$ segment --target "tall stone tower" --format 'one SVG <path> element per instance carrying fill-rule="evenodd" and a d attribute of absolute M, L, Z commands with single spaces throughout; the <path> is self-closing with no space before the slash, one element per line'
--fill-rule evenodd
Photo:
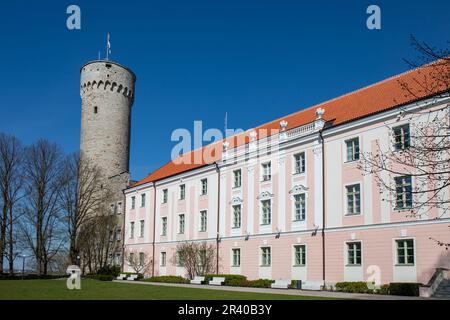
<path fill-rule="evenodd" d="M 112 263 L 121 264 L 123 224 L 124 202 L 123 190 L 129 186 L 130 177 L 129 170 L 131 111 L 134 100 L 136 76 L 131 70 L 117 63 L 106 60 L 90 61 L 81 68 L 81 80 L 80 93 L 82 101 L 81 129 L 80 138 L 80 154 L 98 167 L 102 176 L 101 182 L 103 187 L 109 191 L 105 206 L 112 214 L 116 215 L 116 227 L 110 236 L 116 241 L 115 249 L 110 257 Z"/>
<path fill-rule="evenodd" d="M 81 69 L 81 82 L 82 114 L 80 150 L 83 155 L 93 160 L 107 178 L 129 171 L 130 130 L 131 118 L 131 110 L 134 99 L 135 75 L 131 70 L 111 61 L 93 61 L 84 65 Z"/>

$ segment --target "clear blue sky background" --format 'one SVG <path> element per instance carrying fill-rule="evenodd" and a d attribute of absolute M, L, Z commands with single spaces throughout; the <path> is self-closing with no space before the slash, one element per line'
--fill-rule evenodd
<path fill-rule="evenodd" d="M 137 74 L 136 95 L 132 118 L 131 169 L 133 178 L 139 179 L 168 161 L 174 143 L 169 140 L 175 128 L 192 128 L 194 120 L 202 120 L 205 128 L 223 128 L 224 112 L 229 112 L 229 127 L 246 129 L 359 88 L 406 70 L 407 66 L 401 59 L 417 56 L 408 42 L 410 34 L 437 46 L 444 46 L 449 39 L 450 21 L 450 1 L 303 1 L 267 0 L 113 1 L 15 1 L 2 2 L 0 9 L 1 77 L 0 130 L 16 135 L 26 143 L 31 143 L 39 137 L 45 137 L 60 144 L 68 152 L 78 151 L 80 119 L 79 68 L 86 62 L 97 58 L 99 49 L 104 56 L 106 33 L 111 32 L 112 59 L 129 67 Z M 366 28 L 366 7 L 371 4 L 380 5 L 382 12 L 382 31 L 371 31 Z M 70 32 L 66 27 L 66 7 L 71 4 L 79 5 L 82 12 L 82 30 Z"/>

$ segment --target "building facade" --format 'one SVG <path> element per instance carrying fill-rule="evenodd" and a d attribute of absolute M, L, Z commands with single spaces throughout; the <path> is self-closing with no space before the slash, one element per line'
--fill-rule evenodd
<path fill-rule="evenodd" d="M 418 71 L 414 70 L 250 130 L 210 146 L 216 148 L 209 162 L 195 163 L 195 159 L 207 152 L 208 147 L 193 151 L 183 157 L 191 163 L 170 162 L 126 190 L 125 245 L 128 250 L 145 253 L 153 258 L 153 275 L 186 275 L 185 269 L 176 262 L 176 246 L 183 241 L 209 242 L 215 245 L 218 252 L 219 274 L 243 274 L 250 279 L 295 279 L 303 281 L 304 287 L 317 288 L 324 284 L 331 284 L 342 281 L 415 282 L 427 283 L 437 267 L 450 267 L 450 253 L 429 237 L 450 243 L 450 218 L 448 210 L 433 209 L 426 215 L 407 215 L 411 199 L 408 187 L 416 182 L 406 178 L 400 179 L 396 205 L 383 200 L 376 180 L 372 175 L 364 174 L 359 167 L 361 153 L 383 151 L 393 147 L 393 134 L 401 129 L 402 142 L 411 139 L 409 131 L 421 117 L 412 121 L 398 121 L 399 111 L 406 110 L 442 108 L 450 102 L 447 87 L 438 94 L 415 99 L 405 97 L 398 84 L 399 80 L 412 82 Z M 124 271 L 133 271 L 125 261 Z M 450 188 L 445 193 L 448 200 Z"/>

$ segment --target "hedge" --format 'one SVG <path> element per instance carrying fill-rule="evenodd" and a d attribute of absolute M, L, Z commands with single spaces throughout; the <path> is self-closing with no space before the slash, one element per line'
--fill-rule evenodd
<path fill-rule="evenodd" d="M 389 293 L 390 295 L 411 296 L 419 296 L 419 288 L 420 284 L 418 283 L 390 283 L 389 286 Z"/>
<path fill-rule="evenodd" d="M 236 279 L 232 279 L 226 284 L 229 286 L 248 287 L 249 287 L 270 288 L 272 283 L 274 282 L 273 280 L 265 279 L 250 280 Z"/>
<path fill-rule="evenodd" d="M 338 282 L 335 286 L 338 291 L 353 293 L 371 293 L 387 295 L 412 296 L 419 296 L 419 291 L 420 283 L 393 283 L 381 285 L 379 289 L 369 289 L 366 282 Z"/>
<path fill-rule="evenodd" d="M 367 287 L 367 283 L 365 282 L 360 281 L 358 282 L 337 282 L 335 286 L 337 291 L 339 291 L 351 293 L 371 293 L 374 291 Z"/>
<path fill-rule="evenodd" d="M 190 281 L 180 276 L 156 276 L 145 279 L 144 280 L 144 281 L 151 282 L 173 283 L 189 283 Z"/>
<path fill-rule="evenodd" d="M 96 274 L 92 274 L 94 275 L 88 275 L 82 276 L 82 278 L 89 279 L 97 280 L 102 281 L 111 281 L 115 279 L 116 278 L 112 275 Z"/>
<path fill-rule="evenodd" d="M 23 280 L 21 279 L 28 280 L 48 279 L 68 278 L 70 276 L 68 275 L 46 275 L 28 274 L 23 276 L 18 274 L 12 275 L 12 276 L 8 274 L 0 274 L 0 280 Z"/>
<path fill-rule="evenodd" d="M 221 277 L 225 278 L 224 285 L 229 285 L 230 281 L 234 281 L 232 282 L 239 281 L 245 281 L 247 280 L 246 276 L 233 274 L 207 274 L 203 277 L 205 277 L 205 282 L 207 282 L 207 283 L 213 279 L 215 277 Z"/>

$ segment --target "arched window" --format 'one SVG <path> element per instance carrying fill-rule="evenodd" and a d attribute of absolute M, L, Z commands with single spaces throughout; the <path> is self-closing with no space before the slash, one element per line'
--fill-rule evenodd
<path fill-rule="evenodd" d="M 98 108 L 96 105 L 94 108 L 94 114 L 97 114 L 98 112 Z"/>

